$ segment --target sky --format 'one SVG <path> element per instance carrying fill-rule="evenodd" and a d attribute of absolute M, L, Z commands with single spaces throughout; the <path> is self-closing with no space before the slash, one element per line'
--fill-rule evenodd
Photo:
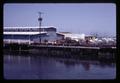
<path fill-rule="evenodd" d="M 24 3 L 20 4 L 12 4 L 8 3 L 10 4 L 4 4 L 4 18 L 3 16 L 4 27 L 34 27 L 39 26 L 38 18 L 39 16 L 38 12 L 43 12 L 42 16 L 43 20 L 42 22 L 42 26 L 53 26 L 57 28 L 57 32 L 70 32 L 80 34 L 84 33 L 85 34 L 92 34 L 96 33 L 100 35 L 112 36 L 116 36 L 116 5 L 112 3 L 70 3 L 50 3 L 42 4 L 44 3 L 39 4 L 33 3 L 28 4 Z"/>

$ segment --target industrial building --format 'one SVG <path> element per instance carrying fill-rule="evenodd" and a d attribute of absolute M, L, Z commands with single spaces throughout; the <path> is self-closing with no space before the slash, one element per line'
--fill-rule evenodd
<path fill-rule="evenodd" d="M 3 38 L 4 43 L 25 43 L 29 44 L 34 43 L 46 43 L 44 42 L 50 43 L 54 43 L 59 40 L 62 40 L 64 37 L 65 36 L 56 32 L 57 31 L 55 27 L 51 26 L 45 26 L 40 28 L 38 27 L 4 27 L 3 37 L 4 39 Z"/>

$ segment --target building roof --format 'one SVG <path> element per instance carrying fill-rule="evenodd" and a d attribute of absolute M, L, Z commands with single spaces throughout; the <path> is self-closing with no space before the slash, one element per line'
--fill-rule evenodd
<path fill-rule="evenodd" d="M 48 31 L 46 32 L 52 31 L 56 32 L 57 31 L 55 27 L 51 26 L 48 27 L 44 26 L 46 27 L 42 26 L 41 28 L 37 27 L 4 27 L 4 31 L 7 32 L 18 32 L 16 31 L 21 32 L 29 32 L 27 31 L 31 32 L 44 31 Z"/>
<path fill-rule="evenodd" d="M 25 29 L 23 28 L 39 28 L 39 26 L 33 27 L 26 26 L 26 27 L 4 27 L 4 29 L 16 29 L 17 28 L 17 29 L 21 28 Z M 55 26 L 41 26 L 41 28 L 48 28 L 53 27 Z"/>
<path fill-rule="evenodd" d="M 57 33 L 56 32 L 57 35 L 64 36 L 63 34 Z"/>
<path fill-rule="evenodd" d="M 58 32 L 61 34 L 73 34 L 70 32 Z"/>
<path fill-rule="evenodd" d="M 8 35 L 32 35 L 41 34 L 48 33 L 46 32 L 3 32 L 3 34 Z"/>

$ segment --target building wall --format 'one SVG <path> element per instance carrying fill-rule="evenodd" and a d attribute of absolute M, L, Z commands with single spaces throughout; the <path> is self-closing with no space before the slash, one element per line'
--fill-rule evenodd
<path fill-rule="evenodd" d="M 20 40 L 24 39 L 22 40 L 28 40 L 29 39 L 29 35 L 4 35 L 4 39 L 22 39 Z"/>
<path fill-rule="evenodd" d="M 38 36 L 42 39 L 41 40 L 41 44 L 42 43 L 46 41 L 48 41 L 50 43 L 54 42 L 58 40 L 60 40 L 64 38 L 64 36 L 56 34 L 58 33 L 51 31 L 46 34 L 44 35 L 39 35 L 36 37 L 33 38 L 33 41 L 37 43 L 38 41 L 39 43 L 39 39 Z"/>

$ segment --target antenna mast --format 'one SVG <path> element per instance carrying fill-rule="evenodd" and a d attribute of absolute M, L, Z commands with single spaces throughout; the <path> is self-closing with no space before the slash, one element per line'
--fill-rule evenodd
<path fill-rule="evenodd" d="M 38 12 L 39 14 L 39 19 L 38 17 L 39 25 L 39 29 L 40 35 L 41 33 L 41 29 L 42 31 L 41 27 L 42 19 L 41 14 L 44 14 L 42 12 Z M 41 43 L 41 34 L 40 37 L 39 36 L 40 40 L 40 44 Z"/>

